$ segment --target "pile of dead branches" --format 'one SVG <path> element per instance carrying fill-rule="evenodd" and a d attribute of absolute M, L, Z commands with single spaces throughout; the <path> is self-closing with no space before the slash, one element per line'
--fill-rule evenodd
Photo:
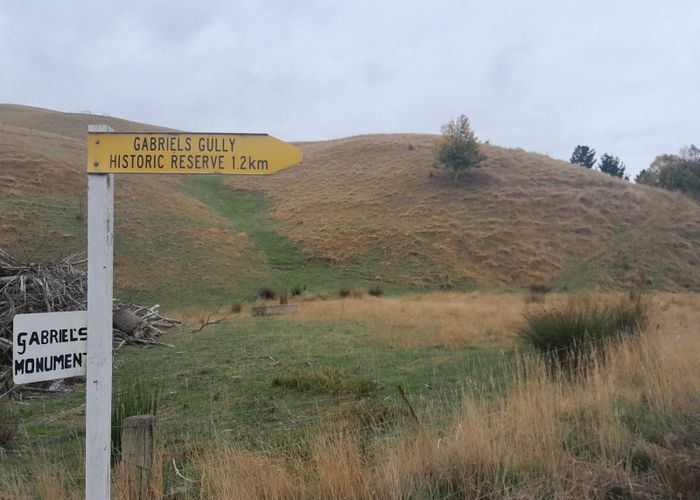
<path fill-rule="evenodd" d="M 132 304 L 126 304 L 115 302 L 113 313 L 113 340 L 116 347 L 132 344 L 163 345 L 172 347 L 157 340 L 165 329 L 181 324 L 181 320 L 165 317 L 159 313 L 159 305 L 157 304 L 149 308 Z"/>
<path fill-rule="evenodd" d="M 0 249 L 0 366 L 9 364 L 11 360 L 13 318 L 16 314 L 86 310 L 87 302 L 87 274 L 85 270 L 86 259 L 80 255 L 72 255 L 59 260 L 37 264 L 27 264 L 13 258 Z M 162 344 L 158 339 L 163 329 L 179 324 L 178 320 L 164 317 L 158 311 L 158 305 L 149 308 L 131 304 L 114 302 L 114 341 L 117 346 L 128 344 Z"/>

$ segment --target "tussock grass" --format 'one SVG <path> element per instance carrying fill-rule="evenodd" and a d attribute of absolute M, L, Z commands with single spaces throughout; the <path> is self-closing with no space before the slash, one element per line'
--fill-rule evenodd
<path fill-rule="evenodd" d="M 517 332 L 538 351 L 561 368 L 576 368 L 582 359 L 596 349 L 601 349 L 604 342 L 619 339 L 620 337 L 638 335 L 648 324 L 647 302 L 640 296 L 611 299 L 600 298 L 595 299 L 590 296 L 577 296 L 569 299 L 564 305 L 557 305 L 529 311 L 525 316 L 525 325 Z"/>
<path fill-rule="evenodd" d="M 112 425 L 111 436 L 113 455 L 117 458 L 121 451 L 121 445 L 122 423 L 124 419 L 131 416 L 144 415 L 157 415 L 159 405 L 161 397 L 162 389 L 159 385 L 150 384 L 141 379 L 137 379 L 123 384 L 115 388 L 113 396 L 112 411 Z"/>
<path fill-rule="evenodd" d="M 286 375 L 280 375 L 273 380 L 273 386 L 280 387 L 285 389 L 316 394 L 329 394 L 333 395 L 346 394 L 354 394 L 358 396 L 366 396 L 377 390 L 378 382 L 368 377 L 347 375 L 344 371 L 334 367 L 325 366 L 317 368 L 304 368 L 293 371 Z"/>
<path fill-rule="evenodd" d="M 258 298 L 265 300 L 272 300 L 276 298 L 277 297 L 277 293 L 272 287 L 268 286 L 263 286 L 258 290 L 257 294 Z"/>

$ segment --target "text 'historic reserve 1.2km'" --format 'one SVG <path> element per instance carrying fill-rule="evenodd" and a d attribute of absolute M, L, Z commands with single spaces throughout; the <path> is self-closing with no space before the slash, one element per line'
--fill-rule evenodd
<path fill-rule="evenodd" d="M 216 134 L 194 133 L 112 133 L 90 132 L 88 136 L 88 156 L 87 171 L 91 173 L 157 173 L 262 175 L 276 172 L 302 161 L 303 157 L 300 149 L 266 134 Z"/>

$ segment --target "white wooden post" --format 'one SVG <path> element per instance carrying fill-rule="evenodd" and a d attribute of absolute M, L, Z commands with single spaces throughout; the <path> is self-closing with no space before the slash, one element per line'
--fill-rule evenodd
<path fill-rule="evenodd" d="M 112 327 L 114 184 L 113 174 L 102 174 L 88 173 L 88 285 L 86 403 L 86 451 L 85 474 L 85 496 L 87 500 L 108 500 L 110 496 L 112 369 Z M 106 125 L 89 125 L 88 132 L 112 132 L 111 128 Z"/>

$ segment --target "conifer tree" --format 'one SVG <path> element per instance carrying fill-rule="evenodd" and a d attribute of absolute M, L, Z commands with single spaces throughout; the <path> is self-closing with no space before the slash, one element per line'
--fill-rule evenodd
<path fill-rule="evenodd" d="M 577 145 L 570 159 L 570 163 L 580 165 L 590 169 L 594 166 L 596 161 L 595 158 L 596 151 L 593 149 L 585 145 Z"/>

